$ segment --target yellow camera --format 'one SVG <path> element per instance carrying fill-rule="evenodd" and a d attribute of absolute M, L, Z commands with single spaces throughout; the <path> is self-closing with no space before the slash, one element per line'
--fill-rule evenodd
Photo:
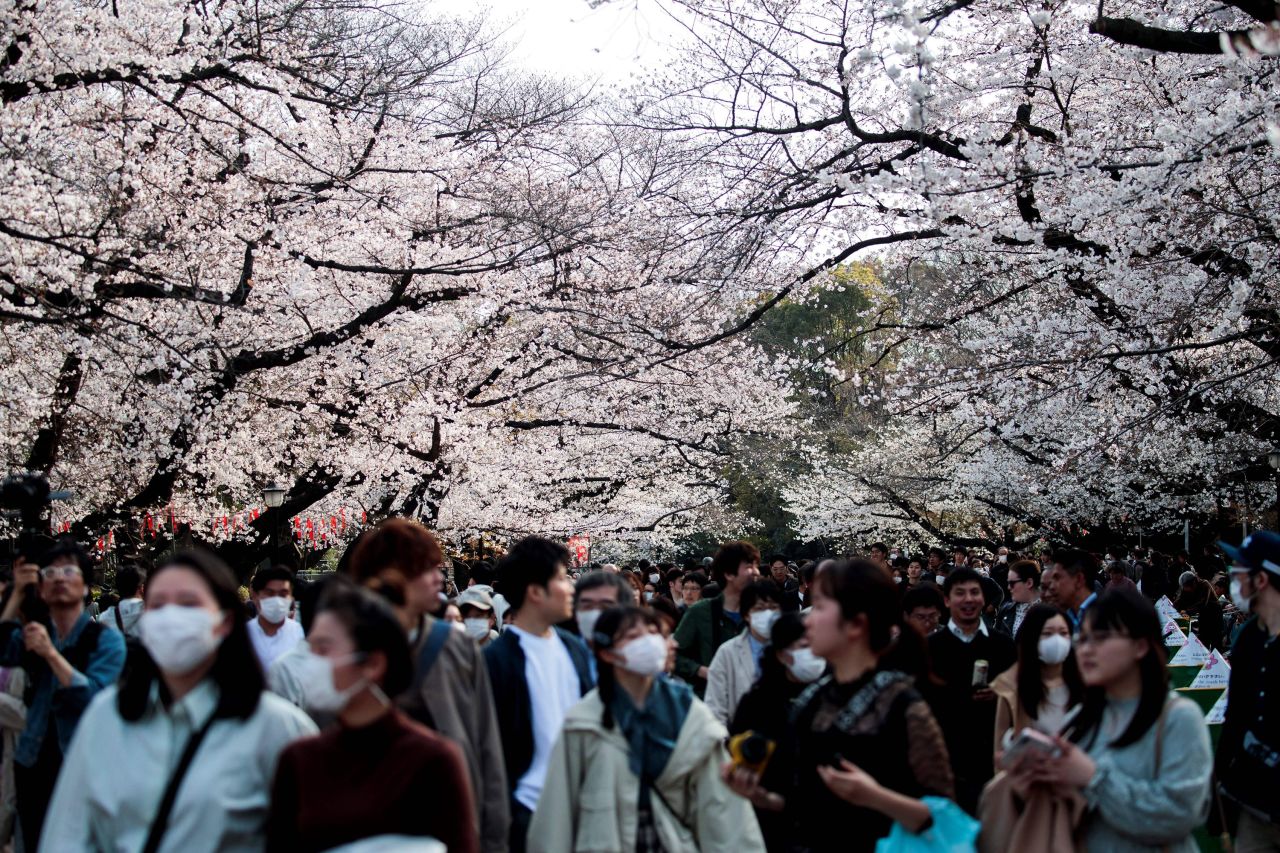
<path fill-rule="evenodd" d="M 735 766 L 750 770 L 758 775 L 763 773 L 776 747 L 775 742 L 752 731 L 746 731 L 730 738 L 728 746 L 731 758 Z"/>

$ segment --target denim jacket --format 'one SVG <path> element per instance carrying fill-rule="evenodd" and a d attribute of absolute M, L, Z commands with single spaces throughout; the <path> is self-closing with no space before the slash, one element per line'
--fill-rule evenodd
<path fill-rule="evenodd" d="M 71 685 L 62 687 L 42 658 L 28 663 L 28 676 L 33 686 L 32 698 L 27 711 L 27 724 L 19 738 L 15 752 L 15 761 L 25 767 L 32 767 L 37 760 L 52 717 L 60 751 L 65 753 L 80 717 L 95 694 L 117 681 L 125 663 L 126 651 L 124 637 L 113 628 L 102 626 L 96 648 L 91 652 L 84 672 L 74 670 Z M 16 622 L 0 623 L 0 666 L 17 666 L 24 663 L 25 645 L 20 624 Z M 49 630 L 55 648 L 61 652 L 73 646 L 91 619 L 87 610 L 79 618 L 66 638 L 58 638 L 55 627 Z"/>

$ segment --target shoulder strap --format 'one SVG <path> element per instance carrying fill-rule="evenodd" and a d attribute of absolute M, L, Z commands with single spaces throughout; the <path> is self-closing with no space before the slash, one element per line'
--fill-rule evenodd
<path fill-rule="evenodd" d="M 433 624 L 419 654 L 414 680 L 414 694 L 419 693 L 423 681 L 434 665 L 448 638 L 451 629 L 450 624 L 442 620 L 436 620 Z"/>
<path fill-rule="evenodd" d="M 80 635 L 72 646 L 62 652 L 64 658 L 76 669 L 83 672 L 87 666 L 92 653 L 96 650 L 103 627 L 101 623 L 91 619 L 85 625 Z"/>
<path fill-rule="evenodd" d="M 216 709 L 201 728 L 192 734 L 187 743 L 183 753 L 168 782 L 156 814 L 150 826 L 143 853 L 157 853 L 166 831 L 169 817 L 172 811 L 181 784 L 201 744 L 217 717 Z"/>
<path fill-rule="evenodd" d="M 122 618 L 120 611 L 120 605 L 119 603 L 113 608 L 114 618 L 119 630 L 122 634 L 125 633 Z"/>

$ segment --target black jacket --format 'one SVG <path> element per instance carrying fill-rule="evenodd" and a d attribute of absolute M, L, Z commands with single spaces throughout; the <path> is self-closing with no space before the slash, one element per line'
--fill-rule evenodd
<path fill-rule="evenodd" d="M 1241 630 L 1232 650 L 1229 692 L 1230 697 L 1216 755 L 1217 772 L 1224 794 L 1257 812 L 1268 815 L 1273 823 L 1280 823 L 1280 803 L 1275 792 L 1280 786 L 1280 767 L 1267 767 L 1268 755 L 1280 761 L 1280 638 L 1273 638 L 1263 630 L 1254 616 Z M 1257 742 L 1251 754 L 1245 747 L 1246 740 Z"/>
<path fill-rule="evenodd" d="M 525 656 L 515 631 L 506 631 L 484 648 L 484 657 L 489 673 L 503 746 L 509 788 L 513 792 L 532 762 L 534 753 L 531 700 L 525 673 Z M 590 664 L 590 652 L 582 639 L 558 627 L 554 631 L 564 644 L 577 673 L 581 695 L 585 695 L 594 685 Z"/>

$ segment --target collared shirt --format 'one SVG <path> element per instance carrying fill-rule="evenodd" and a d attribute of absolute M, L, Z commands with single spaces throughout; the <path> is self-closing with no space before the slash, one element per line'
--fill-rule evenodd
<path fill-rule="evenodd" d="M 124 637 L 113 628 L 102 626 L 96 646 L 90 653 L 83 672 L 73 669 L 71 683 L 64 688 L 43 659 L 25 662 L 34 690 L 26 718 L 26 725 L 18 739 L 13 758 L 21 765 L 29 768 L 36 763 L 44 740 L 52 723 L 60 751 L 65 752 L 82 713 L 94 695 L 115 682 L 122 671 L 126 655 Z M 9 631 L 0 665 L 13 666 L 24 664 L 25 648 L 21 625 L 13 621 L 0 626 L 0 632 Z M 58 637 L 56 627 L 50 626 L 49 633 L 54 647 L 63 655 L 77 643 L 92 618 L 87 611 L 81 615 L 65 638 Z"/>
<path fill-rule="evenodd" d="M 129 723 L 119 715 L 115 687 L 103 691 L 84 713 L 77 736 L 65 758 L 48 813 L 40 848 L 50 850 L 141 850 L 169 779 L 191 735 L 213 715 L 220 696 L 216 684 L 208 678 L 180 700 L 165 708 L 155 684 L 147 707 L 139 720 Z M 279 753 L 294 739 L 317 732 L 315 724 L 298 709 L 276 695 L 264 691 L 253 714 L 246 719 L 221 719 L 214 723 L 182 781 L 160 850 L 167 851 L 219 850 L 228 853 L 261 853 L 271 788 Z"/>
<path fill-rule="evenodd" d="M 1039 603 L 1038 595 L 1035 601 L 1020 603 L 1015 603 L 1015 616 L 1012 628 L 1012 633 L 1016 636 L 1018 630 L 1030 608 L 1035 604 Z"/>
<path fill-rule="evenodd" d="M 953 619 L 949 620 L 947 627 L 957 638 L 966 643 L 971 643 L 976 636 L 980 633 L 985 636 L 989 636 L 989 631 L 983 619 L 979 618 L 978 624 L 978 628 L 974 633 L 970 634 L 965 633 Z"/>
<path fill-rule="evenodd" d="M 757 640 L 748 630 L 747 633 L 748 643 L 754 659 L 757 677 L 761 676 L 761 663 L 764 649 L 768 644 Z"/>
<path fill-rule="evenodd" d="M 1081 604 L 1077 609 L 1074 610 L 1067 608 L 1066 613 L 1072 625 L 1072 634 L 1078 634 L 1082 623 L 1083 616 L 1088 607 L 1097 599 L 1097 592 L 1090 594 Z"/>

